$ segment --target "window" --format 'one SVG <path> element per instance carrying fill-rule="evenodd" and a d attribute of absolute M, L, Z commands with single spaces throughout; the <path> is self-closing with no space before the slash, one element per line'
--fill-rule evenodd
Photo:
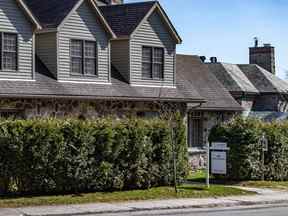
<path fill-rule="evenodd" d="M 191 112 L 189 116 L 189 148 L 202 148 L 204 147 L 203 136 L 203 120 L 201 112 Z"/>
<path fill-rule="evenodd" d="M 142 50 L 142 78 L 145 79 L 153 79 L 158 80 L 163 79 L 164 75 L 164 50 L 163 48 L 151 47 L 143 47 Z"/>
<path fill-rule="evenodd" d="M 17 34 L 9 33 L 0 33 L 0 41 L 1 53 L 0 64 L 1 70 L 11 70 L 15 71 L 17 70 L 18 52 L 18 47 L 17 38 L 18 40 Z"/>
<path fill-rule="evenodd" d="M 75 75 L 97 75 L 96 67 L 97 55 L 96 42 L 90 41 L 75 40 L 71 40 L 71 49 L 70 53 L 71 57 L 71 73 Z"/>

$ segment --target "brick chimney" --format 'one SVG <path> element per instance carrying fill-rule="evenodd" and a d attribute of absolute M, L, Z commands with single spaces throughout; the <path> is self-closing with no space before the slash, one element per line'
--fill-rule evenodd
<path fill-rule="evenodd" d="M 275 65 L 275 48 L 269 44 L 265 44 L 261 47 L 258 46 L 258 40 L 259 39 L 255 38 L 255 46 L 249 48 L 249 58 L 250 64 L 256 64 L 265 69 L 273 74 L 277 73 L 276 72 Z"/>

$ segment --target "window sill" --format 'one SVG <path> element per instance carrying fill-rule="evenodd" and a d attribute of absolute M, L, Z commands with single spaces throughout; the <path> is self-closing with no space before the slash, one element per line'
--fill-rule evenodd
<path fill-rule="evenodd" d="M 189 147 L 188 148 L 188 153 L 191 154 L 198 154 L 196 153 L 202 154 L 207 153 L 207 152 L 206 148 L 202 147 L 203 148 L 199 147 L 191 147 L 193 148 Z"/>
<path fill-rule="evenodd" d="M 72 77 L 81 78 L 99 78 L 99 76 L 97 75 L 87 74 L 83 75 L 85 74 L 78 74 L 70 73 L 71 78 Z"/>
<path fill-rule="evenodd" d="M 164 78 L 160 79 L 147 78 L 143 78 L 143 76 L 141 80 L 146 81 L 161 81 L 161 82 L 165 81 Z"/>

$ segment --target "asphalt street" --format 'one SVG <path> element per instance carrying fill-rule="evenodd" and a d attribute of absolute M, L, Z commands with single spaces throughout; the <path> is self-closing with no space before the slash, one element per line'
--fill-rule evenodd
<path fill-rule="evenodd" d="M 163 210 L 136 212 L 127 213 L 119 214 L 121 213 L 113 214 L 107 214 L 106 212 L 105 216 L 161 216 L 197 216 L 288 216 L 288 206 L 258 206 L 254 207 L 250 207 L 232 208 L 226 208 L 204 209 L 189 209 L 167 210 Z M 96 214 L 98 215 L 93 215 L 96 216 L 103 216 L 100 214 Z"/>

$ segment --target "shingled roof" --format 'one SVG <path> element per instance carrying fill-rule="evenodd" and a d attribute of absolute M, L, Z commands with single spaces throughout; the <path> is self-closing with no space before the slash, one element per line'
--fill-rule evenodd
<path fill-rule="evenodd" d="M 36 81 L 18 81 L 0 80 L 0 97 L 9 97 L 56 98 L 94 99 L 105 99 L 130 100 L 155 101 L 192 102 L 205 102 L 204 98 L 200 96 L 190 83 L 180 78 L 177 79 L 177 88 L 164 88 L 142 87 L 134 87 L 122 80 L 118 72 L 114 68 L 112 71 L 112 84 L 77 83 L 68 83 L 60 82 L 51 77 L 50 73 L 42 62 L 37 57 L 36 66 Z"/>
<path fill-rule="evenodd" d="M 199 94 L 207 100 L 207 102 L 203 104 L 199 109 L 206 110 L 225 110 L 242 111 L 241 107 L 234 99 L 227 90 L 217 79 L 209 70 L 208 66 L 202 62 L 198 56 L 184 55 L 177 55 L 177 77 L 180 76 L 185 80 L 189 81 L 194 88 L 199 92 Z"/>
<path fill-rule="evenodd" d="M 151 1 L 149 2 L 145 2 L 133 3 L 125 4 L 113 5 L 101 6 L 99 7 L 106 20 L 114 32 L 117 36 L 118 37 L 126 37 L 130 36 L 147 14 L 156 3 L 155 1 Z"/>
<path fill-rule="evenodd" d="M 113 31 L 117 37 L 121 38 L 125 37 L 126 38 L 132 35 L 135 30 L 148 13 L 153 9 L 151 8 L 157 8 L 160 12 L 160 13 L 164 18 L 165 22 L 169 28 L 170 31 L 177 42 L 177 43 L 181 43 L 182 41 L 176 30 L 169 19 L 169 18 L 161 6 L 157 1 L 147 1 L 145 2 L 131 3 L 125 4 L 111 5 L 101 6 L 99 7 L 103 15 Z"/>
<path fill-rule="evenodd" d="M 279 78 L 273 74 L 269 72 L 263 68 L 257 65 L 253 64 L 248 64 L 244 65 L 239 65 L 239 66 L 243 72 L 251 82 L 258 90 L 259 92 L 264 93 L 279 93 L 288 94 L 288 82 L 285 81 Z"/>
<path fill-rule="evenodd" d="M 243 93 L 258 94 L 259 92 L 256 88 L 246 76 L 238 65 L 233 64 L 221 63 L 207 63 L 209 69 L 225 87 L 229 92 L 238 93 Z"/>
<path fill-rule="evenodd" d="M 79 1 L 80 0 L 23 0 L 40 22 L 42 27 L 45 28 L 54 28 L 58 27 L 63 20 L 69 13 Z"/>
<path fill-rule="evenodd" d="M 209 69 L 225 87 L 230 93 L 248 93 L 252 94 L 271 93 L 275 93 L 288 94 L 288 83 L 285 81 L 279 78 L 275 75 L 271 73 L 259 66 L 255 64 L 238 64 L 216 63 L 207 63 Z"/>

